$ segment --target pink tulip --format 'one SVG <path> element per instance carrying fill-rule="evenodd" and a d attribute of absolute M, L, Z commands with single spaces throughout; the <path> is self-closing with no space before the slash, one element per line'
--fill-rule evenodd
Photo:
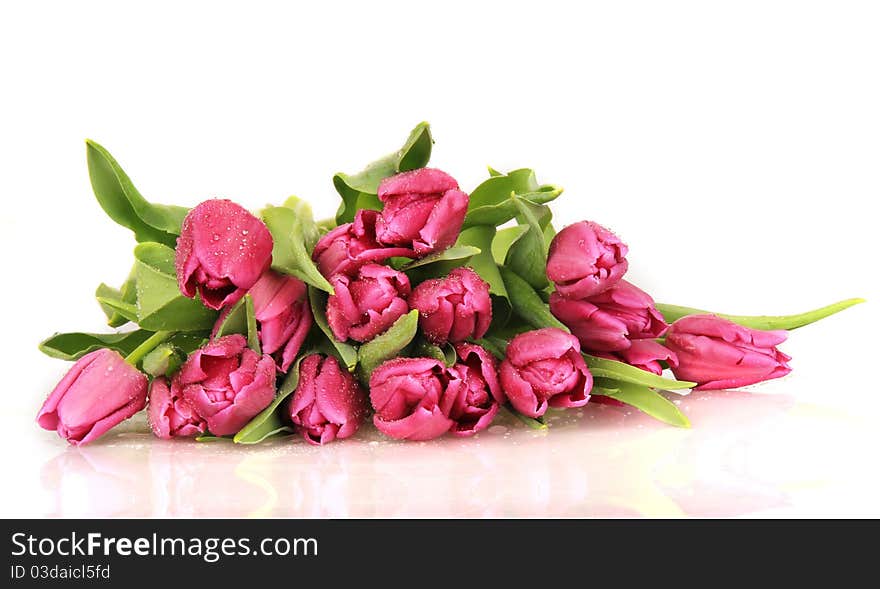
<path fill-rule="evenodd" d="M 631 340 L 642 339 L 653 339 L 661 336 L 668 327 L 662 316 L 655 307 L 653 299 L 646 293 L 625 280 L 621 280 L 614 286 L 597 295 L 581 300 L 564 298 L 558 291 L 551 294 L 550 301 L 550 308 L 553 314 L 572 331 L 579 340 L 583 349 L 592 352 L 607 352 L 629 349 Z"/>
<path fill-rule="evenodd" d="M 57 430 L 58 435 L 74 445 L 85 444 L 95 440 L 113 427 L 144 408 L 147 396 L 147 377 L 133 366 L 127 363 L 119 353 L 108 349 L 99 349 L 78 359 L 47 398 L 37 416 L 37 423 L 46 430 Z"/>
<path fill-rule="evenodd" d="M 546 271 L 548 279 L 555 283 L 557 292 L 563 297 L 575 299 L 582 299 L 596 295 L 616 285 L 626 272 L 628 265 L 626 258 L 628 248 L 617 236 L 600 225 L 590 221 L 582 221 L 566 227 L 555 236 L 550 244 Z"/>
<path fill-rule="evenodd" d="M 383 179 L 378 187 L 378 197 L 385 205 L 376 226 L 376 235 L 379 242 L 411 249 L 419 256 L 446 249 L 456 241 L 462 226 L 469 202 L 469 196 L 460 190 L 458 184 L 451 176 L 437 169 L 421 168 Z"/>
<path fill-rule="evenodd" d="M 341 369 L 336 358 L 313 354 L 303 359 L 300 365 L 299 383 L 287 408 L 287 412 L 297 431 L 311 444 L 321 445 L 353 435 L 363 421 L 368 409 L 366 394 L 351 374 L 346 370 Z"/>
<path fill-rule="evenodd" d="M 219 436 L 235 434 L 255 416 L 269 405 L 275 396 L 275 383 L 276 369 L 274 360 L 268 355 L 259 355 L 247 346 L 245 336 L 234 334 L 215 339 L 191 354 L 173 380 L 172 390 L 181 390 L 183 398 L 188 401 L 198 415 L 207 422 L 208 430 L 213 434 Z"/>
<path fill-rule="evenodd" d="M 501 362 L 500 375 L 501 384 L 511 403 L 518 412 L 530 417 L 539 417 L 545 413 L 548 407 L 580 407 L 588 402 L 593 380 L 582 356 L 577 338 L 558 328 L 544 328 L 516 335 L 509 343 L 506 352 L 506 358 Z"/>
<path fill-rule="evenodd" d="M 625 350 L 609 353 L 597 353 L 598 356 L 620 361 L 646 371 L 659 375 L 664 371 L 661 362 L 665 362 L 671 368 L 678 366 L 678 360 L 676 354 L 662 344 L 650 339 L 633 340 L 630 347 Z"/>
<path fill-rule="evenodd" d="M 312 316 L 307 297 L 307 287 L 303 282 L 293 277 L 267 270 L 248 293 L 253 297 L 255 317 L 259 327 L 259 335 L 263 353 L 273 355 L 280 370 L 285 373 L 298 354 L 312 324 Z"/>
<path fill-rule="evenodd" d="M 488 329 L 492 318 L 492 311 L 488 284 L 477 275 L 471 268 L 454 268 L 446 278 L 426 280 L 416 287 L 409 298 L 410 307 L 419 311 L 420 315 L 419 324 L 426 338 L 436 344 L 441 345 L 447 342 L 459 342 L 471 338 L 482 338 Z"/>
<path fill-rule="evenodd" d="M 416 257 L 412 250 L 400 247 L 390 247 L 380 244 L 376 239 L 376 224 L 380 213 L 372 210 L 362 209 L 357 212 L 353 223 L 343 224 L 322 236 L 315 246 L 312 256 L 322 274 L 328 278 L 336 274 L 352 275 L 364 264 L 381 262 L 391 257 Z"/>
<path fill-rule="evenodd" d="M 478 345 L 463 343 L 456 346 L 458 361 L 454 366 L 448 369 L 450 379 L 441 400 L 441 410 L 455 422 L 450 430 L 453 435 L 464 437 L 472 435 L 487 428 L 506 399 L 498 379 L 497 370 L 497 362 L 494 357 Z"/>
<path fill-rule="evenodd" d="M 715 315 L 704 314 L 684 317 L 671 324 L 666 336 L 666 345 L 677 357 L 679 366 L 671 368 L 677 378 L 700 383 L 694 390 L 709 390 L 741 387 L 759 382 L 784 376 L 791 371 L 787 363 L 791 359 L 775 347 L 786 340 L 787 334 L 784 330 L 762 331 L 741 326 Z"/>
<path fill-rule="evenodd" d="M 184 295 L 193 298 L 198 290 L 204 304 L 211 309 L 219 309 L 240 299 L 270 265 L 273 242 L 270 232 L 261 221 L 236 203 L 222 198 L 202 202 L 190 211 L 183 221 L 181 233 L 178 239 L 175 259 L 179 288 Z"/>
<path fill-rule="evenodd" d="M 371 402 L 375 412 L 373 419 L 376 427 L 383 433 L 393 438 L 411 440 L 428 440 L 441 436 L 456 424 L 441 408 L 440 403 L 449 381 L 449 376 L 443 364 L 434 358 L 397 358 L 386 362 L 373 371 L 369 385 Z"/>
<path fill-rule="evenodd" d="M 198 416 L 189 402 L 183 398 L 179 383 L 174 387 L 170 387 L 168 381 L 165 377 L 157 377 L 151 383 L 149 393 L 148 418 L 153 433 L 158 437 L 164 439 L 169 439 L 173 437 L 192 437 L 205 433 L 207 426 L 206 422 Z"/>
<path fill-rule="evenodd" d="M 331 280 L 335 293 L 329 297 L 327 305 L 327 317 L 329 325 L 336 339 L 343 342 L 350 339 L 360 342 L 366 342 L 388 329 L 396 320 L 410 310 L 406 300 L 410 293 L 410 283 L 406 275 L 389 267 L 375 264 L 368 264 L 361 267 L 354 278 L 339 274 L 335 275 Z"/>

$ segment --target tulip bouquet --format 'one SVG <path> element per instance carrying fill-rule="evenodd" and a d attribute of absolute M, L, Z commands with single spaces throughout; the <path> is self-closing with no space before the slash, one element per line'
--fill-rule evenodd
<path fill-rule="evenodd" d="M 548 204 L 563 192 L 558 186 L 538 183 L 533 170 L 489 171 L 489 177 L 467 194 L 450 174 L 427 167 L 434 140 L 424 122 L 413 130 L 402 148 L 352 175 L 338 173 L 332 181 L 342 200 L 335 218 L 315 222 L 309 204 L 295 197 L 253 213 L 228 200 L 210 199 L 190 209 L 147 202 L 109 152 L 95 142 L 87 141 L 87 159 L 94 195 L 110 218 L 132 231 L 136 242 L 132 272 L 118 289 L 101 283 L 95 296 L 115 333 L 57 333 L 40 344 L 44 354 L 75 362 L 41 407 L 36 421 L 74 444 L 90 443 L 115 425 L 146 408 L 153 433 L 160 438 L 228 439 L 245 444 L 296 433 L 313 445 L 350 437 L 369 416 L 381 432 L 396 439 L 427 440 L 444 435 L 471 436 L 487 428 L 500 410 L 507 409 L 532 428 L 545 428 L 544 414 L 594 402 L 629 405 L 671 425 L 687 427 L 690 423 L 668 396 L 688 391 L 740 387 L 789 374 L 789 357 L 777 349 L 788 332 L 860 302 L 852 299 L 793 316 L 730 316 L 656 302 L 626 278 L 628 248 L 618 236 L 596 222 L 582 221 L 556 231 Z"/>

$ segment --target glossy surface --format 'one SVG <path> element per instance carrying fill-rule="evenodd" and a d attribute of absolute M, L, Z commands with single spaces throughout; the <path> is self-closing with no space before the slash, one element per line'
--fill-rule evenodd
<path fill-rule="evenodd" d="M 147 433 L 143 422 L 130 422 L 89 447 L 68 447 L 50 433 L 37 430 L 25 416 L 13 425 L 17 433 L 34 440 L 27 457 L 16 458 L 16 487 L 4 489 L 3 515 L 68 517 L 169 516 L 439 517 L 576 516 L 880 516 L 875 499 L 879 490 L 874 466 L 850 460 L 868 449 L 880 447 L 880 436 L 869 413 L 798 400 L 786 392 L 764 392 L 725 391 L 694 393 L 679 400 L 695 425 L 690 431 L 665 426 L 637 413 L 592 403 L 581 410 L 551 413 L 549 432 L 531 431 L 505 414 L 490 429 L 471 441 L 448 438 L 426 443 L 400 443 L 381 438 L 372 427 L 365 427 L 351 440 L 315 448 L 294 437 L 251 448 L 224 442 L 161 441 Z"/>

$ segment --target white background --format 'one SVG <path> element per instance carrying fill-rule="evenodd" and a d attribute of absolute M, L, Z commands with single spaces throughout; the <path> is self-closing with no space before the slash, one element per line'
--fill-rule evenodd
<path fill-rule="evenodd" d="M 227 2 L 54 2 L 4 3 L 0 11 L 0 249 L 3 257 L 2 322 L 3 393 L 0 410 L 9 429 L 3 467 L 24 473 L 18 485 L 4 486 L 6 514 L 124 514 L 132 511 L 92 511 L 81 502 L 57 508 L 60 486 L 44 473 L 51 459 L 75 452 L 30 421 L 65 366 L 38 354 L 35 344 L 54 331 L 101 330 L 103 316 L 91 296 L 98 282 L 121 283 L 129 270 L 133 242 L 129 231 L 108 221 L 92 196 L 85 163 L 84 137 L 93 138 L 112 151 L 147 199 L 187 205 L 222 195 L 254 209 L 294 194 L 311 200 L 319 217 L 332 215 L 338 202 L 329 178 L 337 171 L 351 172 L 400 145 L 413 124 L 428 119 L 436 140 L 432 164 L 453 174 L 466 190 L 483 180 L 487 163 L 497 168 L 533 167 L 541 180 L 567 189 L 554 205 L 558 226 L 585 218 L 608 225 L 630 245 L 630 278 L 662 301 L 737 313 L 784 313 L 801 311 L 852 296 L 865 296 L 869 303 L 796 333 L 784 349 L 793 355 L 793 376 L 760 390 L 858 417 L 859 445 L 834 440 L 833 472 L 813 473 L 833 490 L 806 498 L 794 490 L 782 514 L 877 514 L 867 490 L 877 488 L 874 459 L 878 314 L 876 199 L 880 196 L 880 11 L 873 2 L 536 2 L 445 2 L 422 8 L 412 2 L 311 3 Z M 812 449 L 782 455 L 768 472 L 798 459 L 806 470 L 820 438 L 836 430 L 821 420 L 808 423 L 782 421 Z M 505 465 L 507 446 L 484 444 L 487 459 Z M 406 473 L 408 451 L 392 445 L 388 452 Z M 460 506 L 404 512 L 408 514 L 454 515 Z M 771 436 L 759 451 L 775 456 L 784 440 Z M 359 512 L 342 498 L 330 515 Z M 521 515 L 556 513 L 536 507 L 499 513 Z M 313 514 L 307 508 L 270 510 L 270 514 Z M 741 409 L 741 419 L 723 427 L 742 427 L 750 411 Z M 568 516 L 599 513 L 575 507 Z M 300 460 L 317 460 L 302 448 Z M 221 508 L 196 513 L 224 515 Z M 145 514 L 176 514 L 156 508 Z"/>

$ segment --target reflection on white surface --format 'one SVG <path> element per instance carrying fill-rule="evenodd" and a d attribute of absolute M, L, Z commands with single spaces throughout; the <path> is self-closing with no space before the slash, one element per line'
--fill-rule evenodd
<path fill-rule="evenodd" d="M 597 404 L 550 415 L 550 432 L 534 432 L 505 415 L 491 429 L 470 440 L 448 438 L 426 443 L 401 443 L 385 440 L 368 425 L 353 439 L 318 448 L 291 437 L 248 448 L 223 442 L 160 441 L 145 432 L 143 423 L 132 423 L 88 447 L 67 447 L 46 433 L 44 442 L 58 451 L 40 466 L 41 493 L 22 498 L 24 515 L 73 516 L 237 516 L 372 517 L 638 516 L 837 515 L 846 514 L 875 515 L 876 481 L 838 459 L 844 454 L 877 446 L 878 436 L 865 418 L 797 402 L 790 396 L 725 391 L 693 394 L 678 401 L 694 423 L 690 431 L 668 427 L 634 411 Z"/>

